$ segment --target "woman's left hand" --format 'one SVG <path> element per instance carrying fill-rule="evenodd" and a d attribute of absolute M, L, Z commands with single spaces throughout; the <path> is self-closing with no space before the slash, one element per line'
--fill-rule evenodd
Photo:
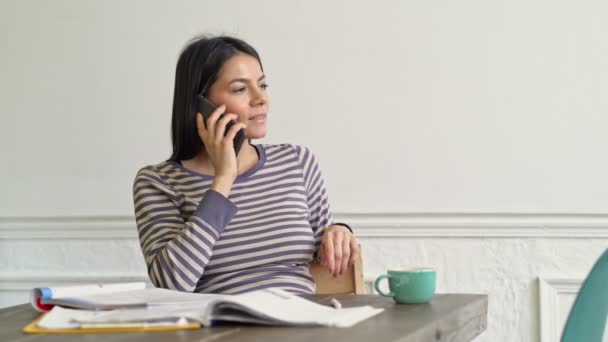
<path fill-rule="evenodd" d="M 336 277 L 344 273 L 350 265 L 354 265 L 355 261 L 358 257 L 359 253 L 359 246 L 356 238 L 346 227 L 339 225 L 333 225 L 325 229 L 322 240 L 319 253 L 320 253 L 321 264 L 327 267 L 330 272 Z"/>

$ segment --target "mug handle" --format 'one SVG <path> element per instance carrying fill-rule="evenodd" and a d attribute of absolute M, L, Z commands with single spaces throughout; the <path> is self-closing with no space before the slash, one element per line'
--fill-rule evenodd
<path fill-rule="evenodd" d="M 383 274 L 376 279 L 374 283 L 374 286 L 377 292 L 381 295 L 387 297 L 393 297 L 395 293 L 391 292 L 385 293 L 380 288 L 380 282 L 384 279 L 389 279 L 391 278 L 390 274 Z"/>

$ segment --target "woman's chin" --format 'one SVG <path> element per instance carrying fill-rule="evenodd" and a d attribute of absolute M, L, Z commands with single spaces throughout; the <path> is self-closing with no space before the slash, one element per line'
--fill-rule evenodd
<path fill-rule="evenodd" d="M 255 130 L 247 131 L 246 136 L 247 139 L 260 139 L 265 137 L 266 135 L 266 129 L 262 129 L 264 130 Z"/>

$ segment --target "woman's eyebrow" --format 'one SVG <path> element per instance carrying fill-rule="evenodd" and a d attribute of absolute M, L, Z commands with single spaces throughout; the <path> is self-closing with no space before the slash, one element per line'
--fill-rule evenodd
<path fill-rule="evenodd" d="M 245 78 L 236 78 L 238 79 L 234 79 L 228 83 L 229 85 L 236 82 L 243 82 L 245 83 L 249 81 L 249 79 Z M 262 75 L 258 80 L 258 82 L 264 79 L 265 77 L 265 75 Z"/>

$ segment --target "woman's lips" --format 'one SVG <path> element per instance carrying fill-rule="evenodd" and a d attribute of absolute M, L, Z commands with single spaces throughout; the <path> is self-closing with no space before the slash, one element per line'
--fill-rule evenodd
<path fill-rule="evenodd" d="M 259 114 L 261 115 L 255 115 L 248 120 L 260 123 L 265 121 L 266 119 L 266 114 Z"/>

